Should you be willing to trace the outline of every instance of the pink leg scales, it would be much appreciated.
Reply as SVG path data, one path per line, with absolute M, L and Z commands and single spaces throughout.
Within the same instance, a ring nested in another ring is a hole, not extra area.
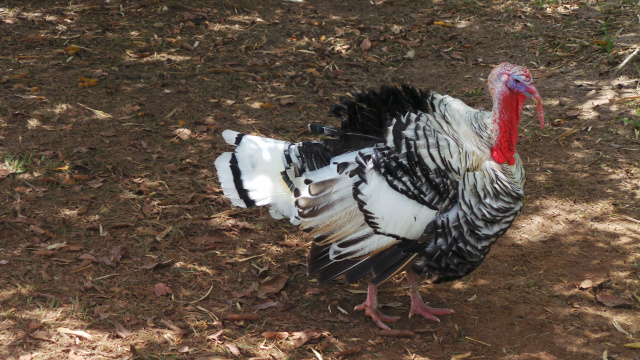
M 394 322 L 398 320 L 398 317 L 392 316 L 388 316 L 383 314 L 378 310 L 377 297 L 377 286 L 369 282 L 368 289 L 368 293 L 365 302 L 355 307 L 354 310 L 365 310 L 365 315 L 371 317 L 375 324 L 381 328 L 385 330 L 391 329 L 383 322 Z
M 416 279 L 416 275 L 410 268 L 406 272 L 407 279 L 410 287 L 411 305 L 411 309 L 409 314 L 409 318 L 416 314 L 420 315 L 427 319 L 439 322 L 441 321 L 434 315 L 445 315 L 453 313 L 453 310 L 444 308 L 432 308 L 428 306 L 424 303 L 422 299 L 418 288 L 418 284 Z

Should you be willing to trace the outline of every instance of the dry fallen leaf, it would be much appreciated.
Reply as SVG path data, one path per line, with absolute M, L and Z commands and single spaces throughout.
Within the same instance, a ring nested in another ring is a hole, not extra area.
M 170 246 L 173 242 L 173 240 L 172 239 L 156 244 L 152 245 L 152 249 L 157 250 L 161 250 L 165 249 Z
M 281 105 L 284 106 L 286 105 L 295 103 L 295 99 L 293 97 L 289 97 L 287 98 L 281 99 L 280 102 Z
M 318 295 L 326 293 L 326 289 L 320 288 L 308 288 L 306 292 L 305 291 L 305 296 Z
M 279 301 L 269 301 L 271 302 L 267 302 L 253 306 L 252 310 L 262 310 L 267 309 L 272 307 L 283 308 L 285 305 Z
M 168 227 L 156 236 L 156 240 L 160 242 L 161 242 L 164 238 L 173 228 L 173 226 L 170 226 Z
M 436 21 L 432 23 L 435 25 L 437 25 L 445 27 L 452 27 L 452 24 L 451 24 L 444 22 L 440 21 Z
M 362 347 L 363 346 L 357 346 L 355 347 L 350 349 L 346 349 L 335 354 L 335 356 L 342 357 L 358 353 L 361 351 Z
M 77 52 L 81 50 L 81 48 L 77 46 L 73 45 L 67 47 L 63 50 L 67 55 L 71 56 L 75 55 Z
M 22 194 L 26 194 L 32 191 L 33 189 L 30 188 L 25 186 L 18 186 L 13 190 L 15 191 Z
M 66 334 L 70 334 L 75 335 L 86 339 L 90 339 L 93 337 L 92 336 L 84 331 L 78 330 L 72 330 L 67 328 L 61 327 L 60 326 L 57 330 L 58 332 Z
M 154 292 L 156 295 L 157 296 L 162 296 L 173 293 L 172 292 L 171 290 L 166 284 L 162 283 L 157 283 L 154 287 Z
M 52 250 L 37 250 L 33 252 L 33 253 L 37 255 L 50 256 L 56 253 Z
M 631 338 L 633 336 L 621 326 L 618 321 L 614 319 L 612 322 L 612 324 L 616 330 L 626 335 Z
M 254 321 L 259 319 L 259 316 L 256 314 L 230 314 L 225 317 L 225 320 L 230 321 Z
M 47 234 L 47 231 L 46 231 L 39 227 L 35 225 L 31 225 L 30 228 L 30 230 L 34 232 L 35 234 L 39 236 Z
M 592 281 L 587 279 L 588 280 L 584 280 L 579 286 L 580 291 L 581 290 L 585 290 L 590 288 L 593 287 L 593 283 Z
M 289 333 L 287 332 L 263 332 L 262 335 L 265 339 L 272 339 L 283 340 L 289 337 Z
M 451 359 L 452 360 L 456 360 L 465 359 L 471 356 L 472 353 L 471 352 L 467 352 L 467 353 L 457 355 L 453 355 Z
M 275 277 L 271 279 L 266 280 L 262 282 L 259 289 L 257 293 L 258 297 L 263 298 L 267 295 L 276 293 L 280 291 L 285 285 L 287 280 L 288 280 L 289 276 L 282 274 L 280 274 Z
M 173 164 L 168 164 L 163 166 L 166 171 L 168 172 L 172 172 L 178 170 L 178 166 L 177 165 L 172 163 Z
M 626 299 L 613 295 L 598 293 L 596 296 L 596 300 L 604 305 L 608 307 L 629 306 L 633 305 L 633 301 Z
M 158 234 L 159 233 L 155 230 L 151 228 L 147 228 L 139 227 L 140 228 L 135 228 L 137 229 L 133 232 L 137 235 L 146 236 L 157 236 Z
M 45 331 L 37 330 L 39 331 L 35 331 L 29 334 L 29 338 L 30 337 L 34 339 L 48 341 L 52 341 L 47 332 Z
M 172 265 L 175 262 L 171 259 L 166 261 L 158 263 L 159 262 L 151 262 L 144 265 L 140 266 L 140 268 L 145 269 L 159 269 L 167 267 Z
M 94 79 L 86 78 L 82 76 L 78 76 L 79 82 L 78 86 L 81 88 L 93 87 L 97 85 L 98 83 L 98 79 Z
M 242 291 L 238 292 L 232 292 L 232 294 L 235 298 L 239 298 L 247 296 L 251 296 L 255 290 L 256 291 L 259 287 L 259 282 L 256 281 L 252 283 L 250 287 Z
M 92 264 L 92 260 L 86 259 L 82 261 L 82 263 L 75 268 L 74 271 L 78 271 L 83 270 Z
M 91 108 L 87 106 L 80 103 L 77 104 L 92 112 L 96 118 L 103 119 L 110 118 L 114 117 L 113 116 L 105 112 Z
M 329 332 L 309 330 L 311 331 L 307 331 L 293 332 L 291 335 L 291 339 L 295 340 L 294 345 L 295 348 L 303 347 L 308 341 L 317 339 L 321 337 L 328 336 Z
M 132 332 L 127 329 L 121 324 L 118 322 L 114 322 L 115 330 L 116 333 L 119 337 L 124 339 L 133 334 L 132 333 Z
M 320 73 L 314 68 L 310 68 L 305 70 L 308 73 L 310 73 L 316 76 L 320 76 Z
M 184 333 L 184 330 L 178 326 L 167 320 L 163 319 L 161 320 L 160 320 L 167 328 L 177 333 Z
M 258 107 L 261 109 L 266 109 L 268 110 L 276 108 L 276 105 L 269 103 L 262 103 L 262 102 L 258 104 Z
M 366 51 L 370 49 L 372 45 L 371 40 L 370 42 L 369 38 L 366 38 L 361 42 L 360 47 L 362 51 Z
M 400 39 L 397 39 L 397 41 L 405 45 L 412 47 L 416 47 L 420 45 L 421 44 L 417 41 L 412 41 Z
M 390 337 L 415 337 L 416 335 L 415 333 L 409 330 L 390 329 L 388 330 L 381 330 L 377 333 L 381 336 Z
M 465 62 L 465 59 L 462 53 L 460 52 L 452 52 L 450 55 L 451 58 L 461 61 Z
M 95 189 L 96 189 L 104 185 L 103 182 L 105 179 L 106 178 L 101 178 L 97 177 L 97 178 L 93 180 L 86 183 L 86 185 L 87 185 Z
M 239 349 L 236 345 L 232 343 L 227 342 L 223 345 L 235 356 L 240 356 L 241 354 L 240 350 Z
M 178 137 L 183 140 L 186 140 L 190 138 L 192 132 L 191 131 L 191 130 L 184 128 L 180 128 L 173 131 L 173 135 L 177 136 Z
M 222 335 L 224 331 L 224 329 L 223 329 L 214 334 L 207 336 L 207 339 L 211 340 L 217 343 L 223 342 L 222 341 L 220 338 Z
M 412 59 L 415 57 L 415 52 L 414 50 L 410 50 L 402 57 L 405 59 L 411 60 Z
M 205 235 L 195 238 L 189 239 L 189 242 L 199 245 L 205 244 L 216 243 L 220 243 L 224 240 L 223 239 L 222 237 L 216 234 L 205 234 Z

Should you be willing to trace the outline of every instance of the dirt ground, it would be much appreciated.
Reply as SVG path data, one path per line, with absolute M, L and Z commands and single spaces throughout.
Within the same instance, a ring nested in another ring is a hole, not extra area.
M 640 332 L 640 170 L 639 64 L 634 58 L 617 74 L 614 69 L 634 51 L 640 40 L 637 1 L 484 1 L 340 0 L 293 2 L 271 0 L 205 1 L 8 1 L 0 7 L 0 358 L 17 359 L 473 359 L 639 359 Z M 383 286 L 380 298 L 385 313 L 402 316 L 392 327 L 400 332 L 388 337 L 353 307 L 364 300 L 365 283 L 349 285 L 336 281 L 320 287 L 306 275 L 305 257 L 310 239 L 293 226 L 270 219 L 265 209 L 234 209 L 221 193 L 212 163 L 227 148 L 219 134 L 226 128 L 293 141 L 312 138 L 307 123 L 338 124 L 328 111 L 330 105 L 358 90 L 406 82 L 464 99 L 471 106 L 488 109 L 492 103 L 484 82 L 491 68 L 504 60 L 529 67 L 544 102 L 547 126 L 540 130 L 532 103 L 523 110 L 518 150 L 525 162 L 527 178 L 525 209 L 478 270 L 458 282 L 422 285 L 423 297 L 433 305 L 456 310 L 437 324 L 420 318 L 406 319 L 410 302 L 400 277 Z

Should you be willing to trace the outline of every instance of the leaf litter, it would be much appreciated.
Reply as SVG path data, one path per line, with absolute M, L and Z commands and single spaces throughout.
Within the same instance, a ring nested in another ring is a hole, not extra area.
M 26 158 L 24 170 L 0 162 L 0 179 L 8 190 L 3 226 L 15 232 L 13 240 L 0 235 L 1 263 L 8 274 L 0 285 L 15 294 L 2 303 L 19 315 L 36 305 L 52 327 L 29 329 L 44 340 L 19 341 L 9 349 L 29 356 L 39 346 L 45 351 L 68 357 L 147 357 L 162 353 L 234 357 L 225 344 L 235 345 L 243 357 L 347 357 L 340 349 L 359 349 L 356 356 L 396 358 L 409 353 L 417 358 L 450 358 L 453 354 L 493 357 L 505 356 L 493 348 L 477 355 L 474 342 L 460 342 L 452 334 L 424 330 L 424 321 L 400 319 L 396 328 L 438 340 L 427 350 L 413 337 L 383 338 L 362 316 L 346 316 L 347 323 L 337 318 L 364 296 L 338 281 L 320 287 L 303 273 L 308 238 L 289 226 L 269 220 L 266 211 L 232 209 L 221 194 L 212 165 L 216 156 L 229 149 L 220 138 L 220 130 L 229 127 L 253 134 L 294 140 L 315 140 L 305 128 L 310 119 L 338 125 L 325 109 L 359 89 L 407 82 L 474 101 L 488 109 L 487 92 L 465 98 L 466 90 L 481 88 L 490 66 L 505 60 L 528 65 L 541 89 L 551 118 L 565 120 L 537 134 L 522 122 L 519 146 L 527 163 L 527 205 L 515 224 L 534 234 L 539 209 L 555 209 L 545 226 L 557 251 L 546 253 L 534 243 L 521 245 L 527 256 L 507 245 L 495 249 L 473 278 L 474 292 L 439 284 L 430 301 L 451 303 L 477 295 L 473 317 L 459 324 L 471 337 L 478 328 L 491 337 L 491 344 L 517 343 L 503 330 L 513 325 L 478 301 L 504 300 L 516 307 L 523 301 L 561 313 L 566 296 L 587 296 L 580 309 L 615 312 L 625 318 L 636 304 L 609 305 L 631 300 L 638 283 L 622 264 L 632 264 L 635 253 L 616 242 L 627 235 L 626 227 L 607 217 L 618 230 L 605 233 L 589 204 L 640 219 L 633 204 L 618 196 L 634 190 L 616 188 L 633 182 L 634 168 L 625 163 L 636 144 L 630 127 L 618 126 L 607 105 L 591 105 L 605 86 L 615 90 L 616 117 L 635 108 L 634 89 L 609 82 L 609 71 L 624 61 L 636 44 L 622 44 L 623 31 L 615 38 L 603 36 L 604 23 L 609 35 L 638 26 L 629 3 L 567 4 L 509 2 L 399 2 L 375 1 L 343 5 L 281 2 L 267 5 L 241 1 L 233 8 L 219 8 L 197 2 L 175 7 L 154 1 L 123 5 L 108 2 L 99 7 L 71 7 L 38 2 L 16 9 L 0 9 L 0 21 L 18 35 L 11 48 L 13 68 L 6 68 L 0 86 L 17 94 L 6 100 L 1 133 L 7 153 Z M 554 334 L 548 323 L 523 314 L 531 324 L 517 323 L 522 331 L 537 335 L 526 338 L 529 348 L 540 347 L 556 358 L 569 358 L 567 345 L 581 341 L 569 331 L 561 333 L 563 343 L 551 341 L 539 329 Z M 288 334 L 331 326 L 331 332 L 296 348 L 289 336 L 281 347 L 274 336 L 261 347 L 263 328 Z M 57 328 L 113 332 L 115 318 L 123 329 L 136 329 L 135 347 L 116 332 L 107 341 L 60 333 Z M 390 284 L 379 293 L 386 310 L 402 315 L 407 306 L 403 288 Z M 577 262 L 594 276 L 615 274 L 606 291 L 598 284 L 571 294 L 585 275 L 574 270 Z M 573 162 L 584 149 L 602 152 L 584 158 L 595 160 L 575 185 Z M 584 256 L 593 256 L 593 236 L 610 240 L 607 260 L 584 261 Z M 617 357 L 631 357 L 627 340 L 608 337 L 606 347 L 616 347 Z M 243 315 L 217 324 L 207 312 L 187 306 L 208 293 L 198 304 L 211 313 Z M 602 204 L 594 180 L 608 185 L 615 211 Z M 2 342 L 20 326 L 8 316 L 0 327 Z M 157 319 L 160 329 L 145 325 L 150 312 L 184 330 L 177 331 Z M 175 332 L 164 343 L 152 341 L 146 330 Z M 156 283 L 171 284 L 173 294 L 149 296 Z M 561 327 L 582 326 L 577 317 L 553 319 Z M 506 279 L 511 280 L 508 292 L 483 292 Z M 592 348 L 606 346 L 597 338 L 580 348 L 590 358 Z M 269 282 L 278 274 L 291 274 L 280 289 Z M 530 357 L 523 345 L 510 347 L 514 357 Z M 522 288 L 519 275 L 541 278 Z M 547 269 L 550 261 L 563 276 L 555 279 Z M 590 218 L 565 220 L 579 209 Z M 24 289 L 43 289 L 27 302 Z M 617 298 L 593 300 L 593 294 L 616 294 Z M 638 325 L 627 319 L 624 326 L 631 334 Z M 557 229 L 555 219 L 571 229 L 571 234 Z M 621 72 L 634 81 L 633 65 Z M 491 259 L 506 259 L 504 272 Z M 61 46 L 50 33 L 70 40 Z M 543 158 L 536 153 L 541 144 L 547 149 Z M 564 208 L 561 199 L 570 199 L 574 204 Z M 113 43 L 112 36 L 130 41 Z M 581 242 L 570 243 L 574 232 Z M 200 340 L 211 338 L 206 349 Z M 510 232 L 500 241 L 511 242 Z M 83 346 L 90 341 L 102 346 Z M 455 309 L 465 311 L 466 303 Z

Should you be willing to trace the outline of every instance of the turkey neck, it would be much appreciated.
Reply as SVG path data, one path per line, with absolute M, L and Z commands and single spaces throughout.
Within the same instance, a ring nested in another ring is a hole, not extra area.
M 492 113 L 494 134 L 493 135 L 495 141 L 491 150 L 491 155 L 496 162 L 502 164 L 506 162 L 510 165 L 515 165 L 515 148 L 518 138 L 518 128 L 520 117 L 520 112 L 526 99 L 525 95 L 505 87 L 498 92 L 494 99 L 494 104 Z

